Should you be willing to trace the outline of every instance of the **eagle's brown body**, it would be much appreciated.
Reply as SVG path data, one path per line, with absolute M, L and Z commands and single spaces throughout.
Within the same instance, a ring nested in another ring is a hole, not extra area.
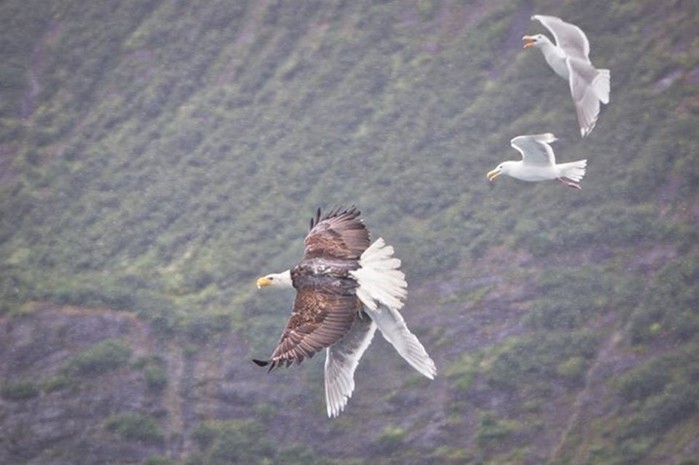
M 358 269 L 360 256 L 370 245 L 369 234 L 356 209 L 352 208 L 341 212 L 333 211 L 321 218 L 319 209 L 315 218 L 311 220 L 310 230 L 304 241 L 305 251 L 303 260 L 290 270 L 292 283 L 297 292 L 292 313 L 285 327 L 278 345 L 269 361 L 255 361 L 262 365 L 269 365 L 270 370 L 279 365 L 290 365 L 295 361 L 299 363 L 340 340 L 352 327 L 363 306 L 356 293 L 358 283 L 348 272 Z
M 398 310 L 403 307 L 407 291 L 407 284 L 398 259 L 393 256 L 394 249 L 380 238 L 370 244 L 368 231 L 359 217 L 360 212 L 353 207 L 344 211 L 334 210 L 321 218 L 320 209 L 311 221 L 310 230 L 304 241 L 305 247 L 303 260 L 290 270 L 261 277 L 257 282 L 258 287 L 271 286 L 296 289 L 296 294 L 293 309 L 270 360 L 254 360 L 258 365 L 269 366 L 269 370 L 281 365 L 288 366 L 295 362 L 299 363 L 325 348 L 327 354 L 325 362 L 325 393 L 328 417 L 337 416 L 343 410 L 354 390 L 354 372 L 360 359 L 368 347 L 377 329 L 408 363 L 430 380 L 437 374 L 435 364 L 415 335 L 411 333 Z

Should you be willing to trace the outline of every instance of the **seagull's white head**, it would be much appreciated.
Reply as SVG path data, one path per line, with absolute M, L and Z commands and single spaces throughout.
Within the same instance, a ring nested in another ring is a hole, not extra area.
M 290 270 L 287 270 L 281 273 L 275 273 L 269 274 L 259 278 L 256 283 L 258 289 L 265 287 L 274 287 L 289 288 L 293 287 Z
M 551 41 L 544 35 L 540 34 L 534 35 L 526 35 L 521 38 L 524 42 L 523 48 L 528 48 L 535 47 L 540 48 Z
M 494 169 L 490 171 L 486 174 L 488 181 L 493 182 L 495 178 L 502 174 L 509 174 L 513 164 L 518 163 L 513 161 L 505 161 L 500 164 Z

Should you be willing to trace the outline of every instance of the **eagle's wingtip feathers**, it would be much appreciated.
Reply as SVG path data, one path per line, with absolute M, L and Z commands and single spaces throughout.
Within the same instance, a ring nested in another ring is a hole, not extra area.
M 353 219 L 361 215 L 361 210 L 360 212 L 354 204 L 349 207 L 344 209 L 344 210 L 340 207 L 336 207 L 330 210 L 323 216 L 321 208 L 318 208 L 315 216 L 311 218 L 309 230 L 311 230 L 321 222 L 325 220 L 331 219 L 336 217 L 345 216 L 345 215 L 350 217 Z

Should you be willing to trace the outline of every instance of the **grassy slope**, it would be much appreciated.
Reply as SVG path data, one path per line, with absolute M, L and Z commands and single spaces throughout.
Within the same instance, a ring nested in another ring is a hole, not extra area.
M 7 171 L 2 184 L 0 237 L 3 312 L 15 311 L 30 299 L 136 310 L 164 331 L 190 332 L 228 320 L 235 330 L 252 316 L 251 345 L 267 351 L 285 317 L 276 310 L 288 306 L 285 296 L 255 295 L 251 283 L 260 272 L 286 268 L 299 257 L 307 219 L 316 208 L 357 203 L 372 231 L 396 245 L 415 293 L 439 304 L 445 319 L 423 323 L 448 375 L 453 424 L 471 428 L 475 455 L 520 463 L 521 457 L 557 449 L 563 463 L 605 463 L 664 453 L 665 435 L 690 426 L 684 417 L 651 429 L 648 418 L 676 418 L 663 405 L 697 406 L 697 393 L 681 391 L 696 376 L 697 296 L 690 283 L 696 281 L 697 167 L 694 145 L 698 128 L 696 11 L 688 2 L 630 2 L 610 7 L 606 2 L 487 2 L 482 5 L 325 2 L 321 4 L 257 3 L 233 7 L 226 3 L 121 2 L 117 7 L 64 1 L 45 9 L 4 2 L 2 18 L 16 18 L 13 27 L 1 28 L 12 44 L 3 66 L 1 149 Z M 539 53 L 521 50 L 520 35 L 542 29 L 527 19 L 534 11 L 557 14 L 582 26 L 591 38 L 593 63 L 612 69 L 612 100 L 590 137 L 580 141 L 566 85 L 549 71 Z M 590 159 L 581 193 L 552 184 L 529 185 L 504 178 L 489 190 L 483 174 L 500 160 L 516 156 L 507 142 L 516 134 L 552 131 L 561 139 L 555 146 L 560 160 Z M 610 405 L 619 402 L 610 422 L 578 430 L 573 424 L 558 444 L 537 444 L 537 419 L 551 390 L 537 381 L 550 376 L 555 393 L 583 405 L 594 388 L 611 387 Z M 461 312 L 493 311 L 472 302 L 479 298 L 514 314 L 524 329 L 458 361 L 447 334 L 460 341 L 469 333 L 451 330 Z M 642 353 L 635 364 L 668 356 L 673 362 L 665 384 L 642 394 L 627 394 L 623 375 L 607 382 L 592 368 L 614 364 L 599 355 L 606 342 L 613 354 Z M 497 271 L 512 285 L 523 279 L 539 291 L 509 306 L 496 299 L 503 286 L 463 285 L 492 274 L 495 262 L 510 263 Z M 524 406 L 509 412 L 470 399 L 487 387 Z M 435 454 L 464 459 L 457 434 Z M 450 286 L 448 294 L 433 282 L 436 274 Z M 492 445 L 504 438 L 515 438 L 504 450 Z M 387 431 L 386 448 L 397 440 Z

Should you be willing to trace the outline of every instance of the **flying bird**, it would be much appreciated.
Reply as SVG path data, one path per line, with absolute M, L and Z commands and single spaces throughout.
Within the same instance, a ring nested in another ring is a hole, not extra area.
M 321 217 L 320 208 L 310 223 L 310 230 L 304 241 L 305 249 L 302 261 L 288 271 L 265 275 L 257 280 L 257 288 L 269 287 L 296 288 L 296 295 L 292 313 L 286 324 L 278 344 L 269 360 L 252 360 L 258 365 L 272 368 L 299 363 L 322 350 L 326 349 L 325 372 L 325 396 L 328 417 L 335 417 L 342 412 L 354 390 L 354 373 L 360 359 L 370 344 L 377 327 L 384 337 L 411 366 L 431 380 L 436 374 L 435 364 L 417 338 L 408 328 L 400 312 L 407 294 L 407 285 L 404 274 L 400 269 L 401 261 L 393 256 L 395 250 L 381 238 L 370 244 L 369 233 L 356 208 L 352 207 L 343 211 L 335 210 Z
M 530 19 L 540 21 L 554 36 L 556 42 L 555 46 L 547 36 L 540 34 L 523 36 L 524 48 L 536 47 L 541 50 L 546 61 L 555 73 L 568 81 L 575 107 L 582 137 L 588 135 L 596 125 L 600 110 L 600 103 L 605 104 L 609 103 L 610 85 L 610 71 L 606 69 L 597 69 L 592 65 L 588 56 L 590 47 L 585 33 L 577 26 L 563 21 L 559 17 L 540 15 L 534 15 Z
M 521 153 L 522 161 L 505 161 L 486 174 L 488 180 L 492 182 L 499 174 L 505 174 L 517 179 L 531 182 L 549 180 L 558 180 L 568 187 L 581 189 L 579 182 L 585 174 L 587 161 L 585 159 L 572 162 L 557 164 L 553 150 L 549 144 L 557 140 L 552 133 L 532 135 L 524 135 L 516 137 L 511 140 L 511 146 Z

